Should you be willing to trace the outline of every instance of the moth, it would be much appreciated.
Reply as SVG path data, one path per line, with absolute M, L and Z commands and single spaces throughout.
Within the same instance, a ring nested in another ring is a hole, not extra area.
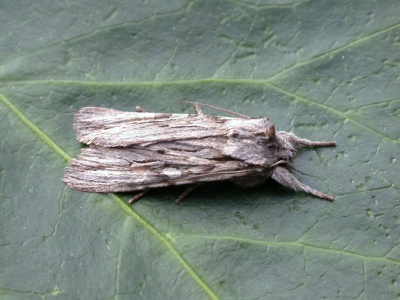
M 270 177 L 278 183 L 295 191 L 302 191 L 323 199 L 332 201 L 334 197 L 316 190 L 301 182 L 284 167 L 289 164 L 296 158 L 296 148 L 301 146 L 312 147 L 335 146 L 336 142 L 312 141 L 298 137 L 291 133 L 276 130 L 267 117 L 253 118 L 214 107 L 210 105 L 181 101 L 195 106 L 197 114 L 149 113 L 137 106 L 136 112 L 124 112 L 106 108 L 94 107 L 86 107 L 79 110 L 74 116 L 74 127 L 79 141 L 88 145 L 77 158 L 71 161 L 64 174 L 63 181 L 71 188 L 80 191 L 106 193 L 140 191 L 138 195 L 129 201 L 131 203 L 151 189 L 178 185 L 189 185 L 175 202 L 179 204 L 181 200 L 197 186 L 202 183 L 214 181 L 231 181 L 242 187 L 252 187 L 264 183 Z M 234 117 L 205 115 L 199 106 L 211 107 L 224 112 L 232 113 Z

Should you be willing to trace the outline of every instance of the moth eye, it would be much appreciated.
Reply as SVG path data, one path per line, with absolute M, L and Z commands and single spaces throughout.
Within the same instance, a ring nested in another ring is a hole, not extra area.
M 230 132 L 226 135 L 230 138 L 234 138 L 238 136 L 239 134 L 236 132 L 232 131 Z
M 257 142 L 257 143 L 262 144 L 267 144 L 269 140 L 267 138 L 263 137 L 258 137 Z
M 264 136 L 259 137 L 259 139 L 272 144 L 272 143 L 276 143 L 276 138 L 274 137 L 268 136 L 262 135 Z
M 267 148 L 271 151 L 273 151 L 277 150 L 277 146 L 273 144 L 268 145 Z

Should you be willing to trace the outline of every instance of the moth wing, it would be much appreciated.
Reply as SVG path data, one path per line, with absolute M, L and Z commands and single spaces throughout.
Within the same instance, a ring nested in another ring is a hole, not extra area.
M 241 179 L 250 176 L 259 177 L 264 176 L 265 169 L 259 166 L 251 165 L 239 160 L 231 159 L 223 155 L 216 146 L 209 148 L 202 146 L 195 147 L 189 140 L 186 144 L 171 142 L 162 143 L 146 147 L 136 146 L 108 148 L 93 145 L 83 150 L 77 159 L 72 160 L 64 175 L 63 181 L 73 189 L 89 192 L 112 192 L 135 191 L 153 188 L 204 182 Z M 207 143 L 213 143 L 210 139 Z
M 124 112 L 111 109 L 95 107 L 86 107 L 79 110 L 75 115 L 74 125 L 79 141 L 86 144 L 93 144 L 105 147 L 113 147 L 155 143 L 162 142 L 195 139 L 202 139 L 210 137 L 223 137 L 235 135 L 243 137 L 266 135 L 265 134 L 270 124 L 267 118 L 247 119 L 189 114 L 174 114 L 158 113 L 136 112 Z
M 227 134 L 229 130 L 222 125 L 231 118 L 182 114 L 151 113 L 143 112 L 124 112 L 111 109 L 95 107 L 86 107 L 81 109 L 75 114 L 74 125 L 79 141 L 86 144 L 93 144 L 106 147 L 126 146 L 158 142 L 162 141 L 183 140 L 194 138 L 201 138 L 211 136 L 219 136 Z

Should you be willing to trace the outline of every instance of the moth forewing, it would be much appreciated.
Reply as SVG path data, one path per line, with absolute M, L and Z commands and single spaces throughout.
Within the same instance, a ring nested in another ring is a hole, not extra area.
M 281 184 L 297 191 L 303 191 L 324 199 L 332 201 L 333 197 L 317 191 L 300 182 L 282 166 L 291 162 L 296 156 L 295 147 L 302 146 L 314 147 L 335 145 L 335 142 L 313 142 L 283 131 L 277 132 L 267 118 L 251 118 L 208 116 L 201 112 L 200 105 L 196 104 L 197 114 L 182 114 L 148 113 L 140 109 L 136 112 L 123 112 L 111 109 L 94 107 L 81 108 L 75 115 L 74 128 L 77 132 L 78 140 L 89 145 L 76 159 L 72 160 L 64 175 L 63 181 L 73 189 L 88 192 L 109 192 L 148 191 L 149 189 L 174 185 L 195 185 L 204 182 L 230 180 L 242 186 L 252 186 L 263 183 L 267 178 L 271 177 Z M 178 201 L 194 188 L 190 188 L 178 198 Z
M 138 191 L 151 188 L 215 181 L 227 180 L 263 172 L 264 168 L 259 166 L 250 165 L 234 159 L 226 160 L 213 149 L 213 151 L 207 151 L 204 145 L 200 147 L 189 143 L 164 142 L 145 146 L 135 145 L 127 147 L 104 147 L 93 145 L 83 150 L 77 159 L 73 159 L 64 176 L 64 182 L 74 189 L 87 192 L 117 192 Z M 210 147 L 217 146 L 214 139 L 210 141 L 205 139 L 204 143 Z

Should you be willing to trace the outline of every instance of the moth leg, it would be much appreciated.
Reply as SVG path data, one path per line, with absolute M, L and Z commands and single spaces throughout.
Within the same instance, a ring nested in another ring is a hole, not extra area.
M 201 109 L 199 105 L 200 104 L 195 103 L 193 104 L 195 108 L 198 115 L 204 115 L 204 114 Z
M 177 101 L 183 103 L 188 104 L 192 104 L 195 108 L 198 115 L 204 115 L 204 114 L 201 109 L 200 106 L 201 104 L 202 106 L 202 104 L 195 102 L 183 101 L 179 101 L 179 100 Z
M 315 147 L 334 146 L 336 146 L 336 142 L 334 141 L 329 142 L 321 141 L 312 141 L 302 138 L 298 137 L 295 135 L 291 133 L 285 132 L 279 132 L 283 134 L 289 141 L 292 144 L 296 147 L 300 146 Z
M 180 204 L 183 199 L 191 192 L 196 188 L 202 184 L 203 183 L 199 183 L 191 185 L 175 200 L 176 205 L 177 204 Z
M 201 109 L 200 106 L 202 104 L 200 104 L 196 102 L 181 101 L 177 101 L 179 102 L 187 104 L 192 104 L 195 108 L 198 115 L 204 115 L 204 114 Z
M 138 112 L 147 112 L 139 106 L 136 106 L 135 111 Z
M 286 169 L 278 166 L 279 167 L 275 167 L 272 173 L 271 177 L 276 181 L 282 185 L 291 189 L 295 191 L 303 191 L 307 193 L 311 194 L 315 196 L 326 200 L 333 201 L 334 197 L 323 193 L 316 190 L 302 183 L 292 174 Z
M 130 204 L 132 204 L 140 198 L 149 191 L 151 190 L 149 189 L 147 189 L 140 192 L 140 193 L 136 195 L 127 202 Z

